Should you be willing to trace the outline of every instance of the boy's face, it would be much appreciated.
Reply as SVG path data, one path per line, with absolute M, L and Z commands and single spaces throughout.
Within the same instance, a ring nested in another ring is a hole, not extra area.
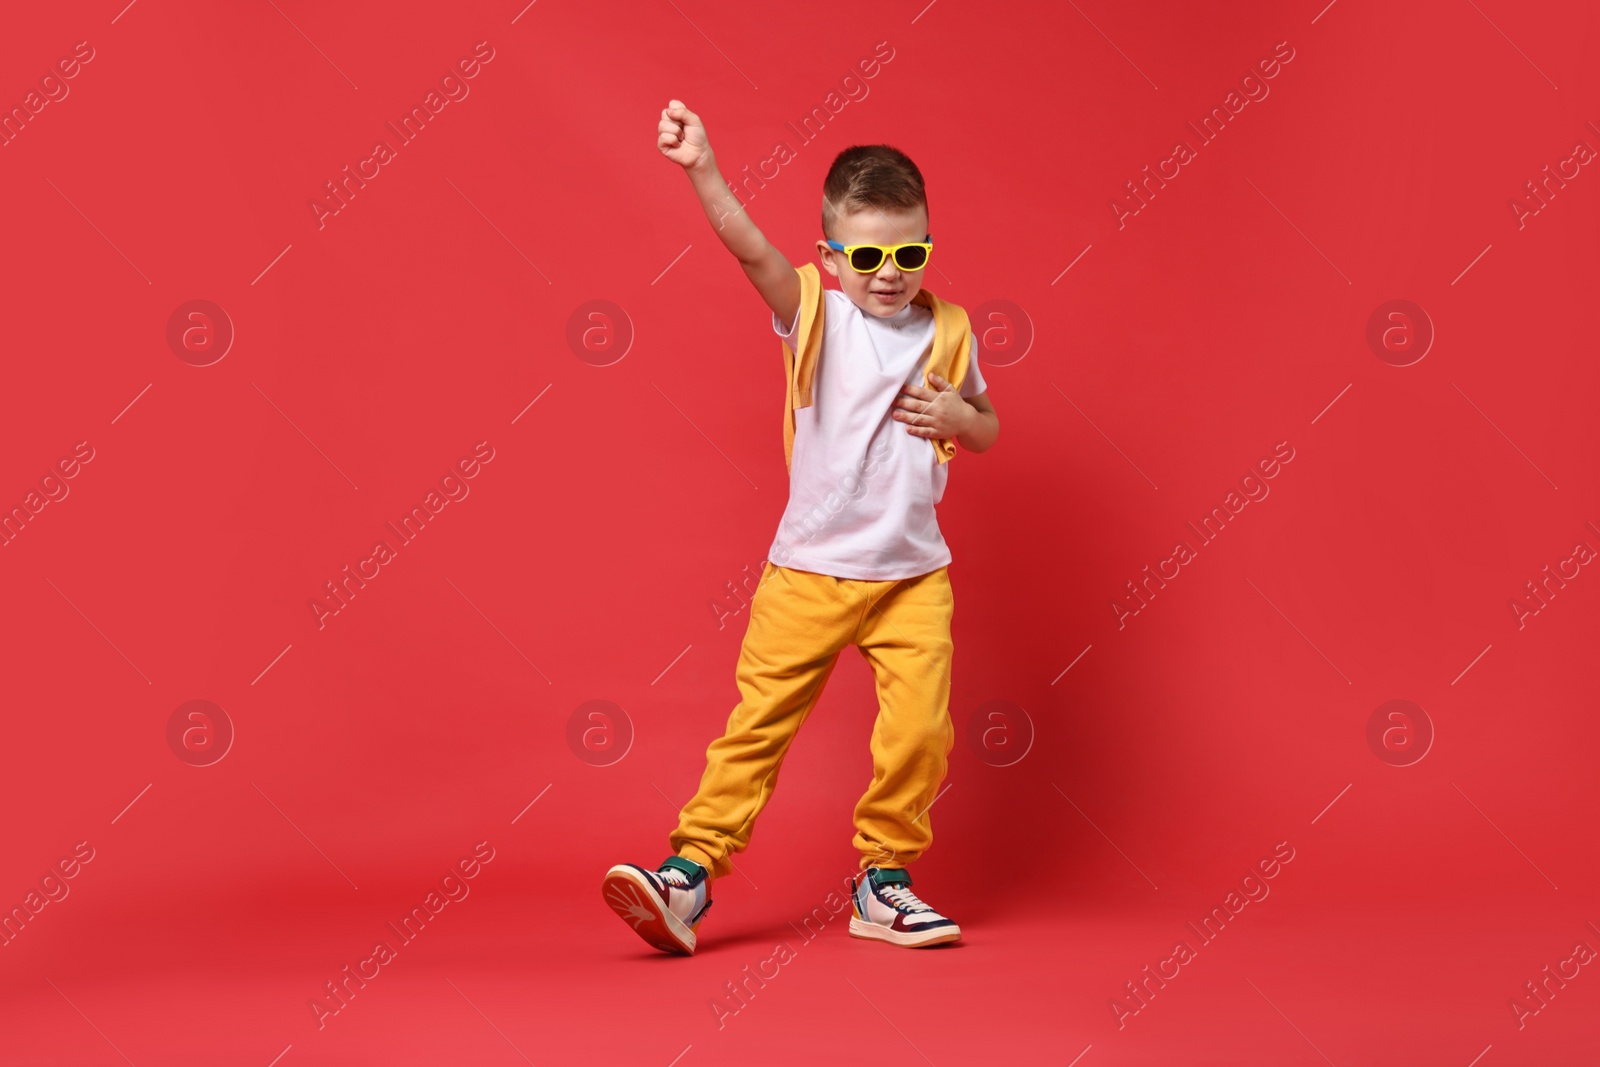
M 877 317 L 890 317 L 906 307 L 921 288 L 925 268 L 912 272 L 899 271 L 892 256 L 886 256 L 878 271 L 868 274 L 859 273 L 851 267 L 846 254 L 828 247 L 825 239 L 818 242 L 819 254 L 826 269 L 839 279 L 841 289 L 850 300 L 865 312 Z M 891 245 L 922 241 L 929 232 L 927 208 L 920 206 L 914 209 L 870 208 L 850 213 L 837 220 L 834 240 L 847 247 L 858 244 Z

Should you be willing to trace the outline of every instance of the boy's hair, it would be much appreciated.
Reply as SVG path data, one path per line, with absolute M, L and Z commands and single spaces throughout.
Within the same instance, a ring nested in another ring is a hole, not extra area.
M 840 152 L 833 162 L 823 184 L 822 228 L 826 238 L 836 239 L 835 227 L 839 218 L 861 209 L 911 209 L 928 206 L 923 178 L 916 164 L 907 156 L 890 145 L 853 145 Z M 908 235 L 908 240 L 920 240 L 923 234 Z

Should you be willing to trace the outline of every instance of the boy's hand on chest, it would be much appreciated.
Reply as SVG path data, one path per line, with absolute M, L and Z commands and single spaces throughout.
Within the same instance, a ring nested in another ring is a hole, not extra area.
M 894 404 L 892 417 L 904 424 L 908 433 L 919 437 L 953 439 L 967 432 L 974 410 L 949 381 L 931 373 L 927 379 L 934 388 L 910 383 L 904 385 Z

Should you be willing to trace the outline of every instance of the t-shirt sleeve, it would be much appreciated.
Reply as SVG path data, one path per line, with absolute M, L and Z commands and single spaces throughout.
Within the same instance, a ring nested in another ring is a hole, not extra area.
M 799 316 L 799 311 L 797 308 L 794 321 L 785 327 L 775 312 L 770 315 L 774 330 L 793 350 L 797 337 Z
M 958 391 L 963 398 L 970 398 L 986 391 L 987 385 L 982 375 L 979 365 L 979 351 L 978 332 L 974 330 L 971 334 L 971 345 L 967 372 Z

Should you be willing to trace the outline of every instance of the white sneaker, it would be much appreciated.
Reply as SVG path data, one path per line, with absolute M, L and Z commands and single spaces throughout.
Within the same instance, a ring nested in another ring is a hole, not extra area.
M 648 943 L 657 948 L 673 954 L 692 955 L 696 948 L 698 927 L 710 906 L 708 872 L 702 865 L 680 857 L 670 857 L 654 872 L 632 864 L 621 864 L 608 869 L 602 887 L 605 902 Z
M 849 935 L 860 938 L 875 939 L 906 947 L 923 947 L 957 941 L 962 934 L 954 921 L 943 916 L 911 892 L 911 876 L 902 868 L 883 868 L 871 866 L 853 880 L 853 915 L 849 924 Z

